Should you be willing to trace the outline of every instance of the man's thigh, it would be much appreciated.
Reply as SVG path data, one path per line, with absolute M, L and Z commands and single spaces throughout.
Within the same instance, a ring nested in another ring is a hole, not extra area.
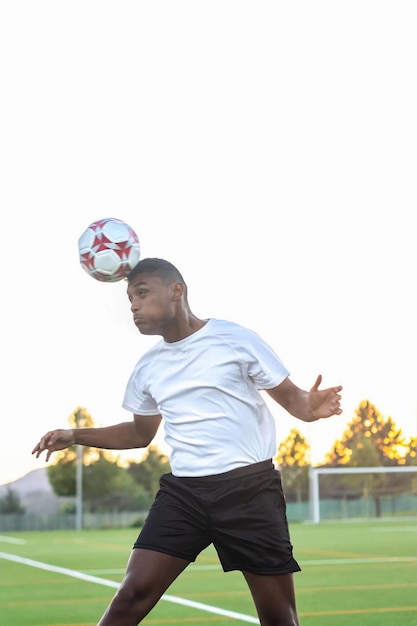
M 296 604 L 293 576 L 292 574 L 288 574 L 272 576 L 262 576 L 243 571 L 243 573 L 251 592 L 261 624 L 265 625 L 272 624 L 284 624 L 290 626 L 299 626 Z

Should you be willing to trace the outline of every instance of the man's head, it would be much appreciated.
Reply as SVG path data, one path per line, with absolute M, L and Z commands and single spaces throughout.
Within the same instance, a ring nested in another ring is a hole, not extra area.
M 131 305 L 134 321 L 141 333 L 151 335 L 158 334 L 165 336 L 170 329 L 177 324 L 182 315 L 189 310 L 187 300 L 187 288 L 184 280 L 178 269 L 168 261 L 157 258 L 145 258 L 137 263 L 128 276 L 128 285 L 127 292 Z
M 135 267 L 130 272 L 127 278 L 130 283 L 134 277 L 140 274 L 145 274 L 158 277 L 167 284 L 175 282 L 182 282 L 185 286 L 185 282 L 179 270 L 171 263 L 163 259 L 157 258 L 145 258 L 137 263 Z

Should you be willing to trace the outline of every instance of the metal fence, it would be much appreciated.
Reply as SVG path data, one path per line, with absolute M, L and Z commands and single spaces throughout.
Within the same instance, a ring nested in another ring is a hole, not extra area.
M 38 513 L 23 513 L 21 514 L 0 514 L 0 532 L 32 531 L 37 530 L 41 531 L 70 529 L 73 530 L 77 528 L 76 519 L 75 515 L 67 513 L 47 514 L 43 515 Z M 118 528 L 140 526 L 142 525 L 147 514 L 146 510 L 141 512 L 114 512 L 84 513 L 82 521 L 82 528 L 86 529 L 91 528 L 97 529 L 102 528 Z

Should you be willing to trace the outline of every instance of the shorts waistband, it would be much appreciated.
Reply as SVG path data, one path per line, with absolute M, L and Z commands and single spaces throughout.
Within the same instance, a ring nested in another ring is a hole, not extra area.
M 269 459 L 264 461 L 251 464 L 233 469 L 226 472 L 211 475 L 201 476 L 173 477 L 182 481 L 187 482 L 189 481 L 195 483 L 198 481 L 205 482 L 210 482 L 226 480 L 245 476 L 249 476 L 275 469 L 272 459 Z

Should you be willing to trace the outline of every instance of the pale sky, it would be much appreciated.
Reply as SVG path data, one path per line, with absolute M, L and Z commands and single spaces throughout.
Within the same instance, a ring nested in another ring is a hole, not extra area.
M 321 372 L 324 386 L 343 384 L 343 415 L 306 426 L 274 405 L 279 443 L 295 426 L 308 437 L 317 463 L 341 434 L 361 400 L 368 399 L 408 435 L 417 435 L 416 334 L 417 66 L 417 6 L 414 1 L 285 2 L 232 0 L 140 2 L 7 0 L 0 4 L 0 198 L 2 231 L 1 264 L 3 271 L 1 316 L 2 434 L 0 441 L 0 485 L 45 465 L 31 456 L 32 447 L 48 429 L 68 426 L 67 418 L 79 405 L 88 409 L 98 426 L 132 419 L 121 407 L 127 377 L 144 350 L 160 338 L 142 337 L 132 323 L 124 283 L 105 284 L 94 281 L 79 267 L 77 239 L 92 220 L 110 216 L 128 221 L 138 233 L 144 256 L 162 256 L 177 265 L 188 283 L 190 304 L 196 316 L 230 319 L 252 328 L 269 341 L 287 366 L 295 383 L 308 389 Z

